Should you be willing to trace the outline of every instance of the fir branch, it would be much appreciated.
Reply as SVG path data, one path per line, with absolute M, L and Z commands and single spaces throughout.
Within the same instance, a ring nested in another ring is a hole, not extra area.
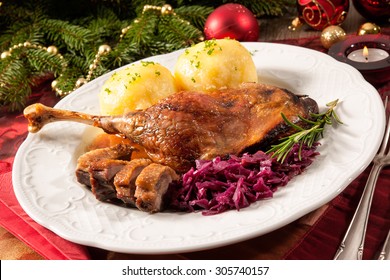
M 187 20 L 197 28 L 201 30 L 203 30 L 205 22 L 210 13 L 214 10 L 212 9 L 214 8 L 205 6 L 194 5 L 192 6 L 183 6 L 176 8 L 175 9 L 175 13 L 181 18 Z
M 111 43 L 118 38 L 125 23 L 119 19 L 117 15 L 110 9 L 99 9 L 96 15 L 91 16 L 80 22 L 80 25 L 88 29 L 93 35 L 93 40 L 96 46 L 98 45 L 109 42 Z
M 30 19 L 16 22 L 9 27 L 9 29 L 4 32 L 0 37 L 0 48 L 3 50 L 17 44 L 22 43 L 27 41 L 31 43 L 37 43 L 41 42 L 43 38 L 43 34 L 41 29 L 38 23 L 44 19 L 44 15 L 35 15 L 34 19 Z
M 16 1 L 3 1 L 0 10 L 0 27 L 7 27 L 11 26 L 16 23 L 21 23 L 28 22 L 32 23 L 37 20 L 34 18 L 44 15 L 44 10 L 41 5 L 33 1 L 24 3 L 13 3 Z
M 223 3 L 228 3 L 233 2 L 238 3 L 246 7 L 247 8 L 252 11 L 256 17 L 269 16 L 279 16 L 283 15 L 286 10 L 286 7 L 291 7 L 296 5 L 296 0 L 255 0 L 257 1 L 247 0 L 234 1 L 228 0 L 222 0 Z
M 48 39 L 54 42 L 62 43 L 62 46 L 79 51 L 84 51 L 85 45 L 92 41 L 92 33 L 87 29 L 80 26 L 70 24 L 69 22 L 60 20 L 52 19 L 46 19 L 41 22 L 41 28 L 47 32 Z
M 159 55 L 159 54 L 168 53 L 174 51 L 178 49 L 178 46 L 168 42 L 163 38 L 156 38 L 156 42 L 155 40 L 152 45 L 150 45 L 148 49 L 149 49 L 150 56 Z
M 206 6 L 216 8 L 224 4 L 233 3 L 241 4 L 253 12 L 256 17 L 269 16 L 281 16 L 286 12 L 288 8 L 295 7 L 296 3 L 296 0 L 216 0 L 211 3 L 207 0 L 200 1 L 198 0 L 177 0 L 169 2 L 173 6 L 178 6 L 193 5 Z M 141 2 L 146 2 L 144 1 L 138 1 Z
M 155 32 L 157 28 L 158 20 L 159 20 L 158 16 L 153 13 L 147 12 L 137 19 L 131 24 L 129 29 L 126 34 L 123 38 L 123 41 L 127 41 L 129 43 L 134 43 L 138 45 L 147 45 L 148 42 L 151 42 L 154 37 Z
M 137 44 L 135 43 L 127 43 L 127 41 L 122 41 L 118 43 L 118 45 L 106 56 L 102 57 L 102 58 L 101 62 L 109 69 L 115 69 L 122 66 L 130 63 L 134 61 L 138 60 L 139 54 L 139 48 Z
M 14 111 L 23 108 L 27 97 L 31 94 L 31 74 L 28 68 L 25 67 L 23 60 L 12 58 L 7 58 L 5 63 L 0 64 L 0 106 L 4 106 L 9 107 L 9 111 Z
M 56 76 L 58 75 L 62 72 L 63 68 L 63 60 L 59 58 L 59 57 L 46 51 L 47 50 L 39 49 L 27 49 L 25 53 L 26 53 L 26 57 L 30 65 L 28 66 L 36 72 L 51 72 Z
M 174 15 L 166 15 L 161 17 L 161 18 L 158 30 L 161 38 L 165 38 L 163 40 L 169 44 L 177 46 L 177 48 L 181 48 L 192 45 L 201 41 L 203 34 L 200 30 L 191 25 Z
M 74 89 L 76 80 L 84 75 L 84 72 L 79 68 L 73 66 L 69 66 L 66 70 L 62 72 L 60 76 L 56 78 L 56 80 L 61 86 L 61 90 L 66 91 L 71 91 Z

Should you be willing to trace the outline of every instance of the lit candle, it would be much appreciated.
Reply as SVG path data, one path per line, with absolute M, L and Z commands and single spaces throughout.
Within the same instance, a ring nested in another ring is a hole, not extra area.
M 351 52 L 347 57 L 349 59 L 356 62 L 373 62 L 382 60 L 388 57 L 389 57 L 389 53 L 386 51 L 382 49 L 376 48 L 367 48 L 366 46 L 362 49 L 356 50 Z
M 331 46 L 328 53 L 330 55 L 339 61 L 346 63 L 357 69 L 370 84 L 377 85 L 381 85 L 386 82 L 390 81 L 390 36 L 379 34 L 366 34 L 368 35 L 356 36 L 351 36 Z M 365 45 L 367 50 L 363 52 Z

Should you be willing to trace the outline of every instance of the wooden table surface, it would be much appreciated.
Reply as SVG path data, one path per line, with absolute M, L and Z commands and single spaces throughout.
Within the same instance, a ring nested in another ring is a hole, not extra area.
M 284 254 L 299 238 L 303 236 L 310 226 L 314 224 L 318 216 L 322 214 L 326 207 L 326 205 L 303 217 L 297 221 L 263 237 L 260 242 L 263 244 L 256 244 L 256 246 L 263 246 L 264 249 L 259 258 L 268 259 L 274 259 Z M 292 21 L 297 15 L 294 10 L 282 17 L 267 19 L 260 19 L 260 35 L 259 42 L 301 38 L 320 36 L 321 32 L 312 29 L 306 25 L 295 31 L 291 31 L 288 27 L 290 26 Z M 0 227 L 0 259 L 4 260 L 9 259 L 44 259 L 40 255 L 31 249 L 6 230 Z M 347 17 L 341 27 L 349 34 L 355 34 L 362 23 L 368 21 L 357 13 L 352 5 Z M 129 255 L 112 252 L 108 252 L 99 249 L 91 248 L 91 253 L 94 258 L 105 259 L 129 259 Z M 290 237 L 276 247 L 271 248 L 267 245 L 274 234 L 281 235 L 289 235 Z M 245 247 L 245 242 L 232 246 L 238 246 Z M 156 258 L 156 256 L 150 256 L 150 258 Z M 179 254 L 176 258 L 181 258 Z M 146 255 L 144 258 L 148 258 Z

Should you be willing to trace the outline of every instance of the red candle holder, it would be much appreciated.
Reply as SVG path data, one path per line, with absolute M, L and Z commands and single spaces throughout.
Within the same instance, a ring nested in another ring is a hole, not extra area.
M 337 60 L 348 64 L 359 70 L 367 81 L 374 85 L 380 85 L 390 80 L 390 36 L 379 34 L 370 35 L 354 36 L 335 44 L 329 49 L 328 54 Z M 362 61 L 364 62 L 355 61 L 347 57 L 353 52 L 361 49 L 363 53 L 364 47 L 381 50 L 379 51 L 383 53 L 385 52 L 389 55 L 382 59 L 375 61 Z

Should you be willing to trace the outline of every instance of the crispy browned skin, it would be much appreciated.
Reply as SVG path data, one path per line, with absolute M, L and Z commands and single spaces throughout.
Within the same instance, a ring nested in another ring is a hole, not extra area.
M 117 198 L 132 206 L 135 206 L 135 199 L 134 195 L 136 190 L 136 184 L 135 182 L 137 178 L 144 169 L 145 168 L 152 163 L 150 159 L 135 159 L 130 161 L 129 161 L 127 165 L 125 166 L 115 175 L 113 183 L 115 187 L 116 193 Z
M 164 165 L 153 163 L 148 159 L 136 159 L 130 160 L 133 149 L 130 145 L 122 144 L 117 145 L 90 151 L 80 156 L 78 160 L 76 171 L 76 175 L 78 182 L 90 187 L 92 192 L 96 198 L 101 201 L 108 201 L 116 203 L 123 202 L 125 206 L 135 207 L 142 211 L 153 213 L 163 210 L 163 199 L 171 182 L 179 179 L 179 177 L 172 168 Z
M 298 116 L 308 118 L 311 112 L 319 112 L 316 102 L 309 98 L 295 95 L 289 91 L 276 87 L 255 83 L 245 83 L 238 88 L 215 91 L 207 94 L 186 91 L 174 94 L 148 109 L 129 113 L 123 116 L 95 116 L 74 112 L 49 108 L 42 109 L 42 105 L 36 104 L 26 108 L 25 115 L 29 120 L 29 132 L 37 132 L 45 123 L 61 120 L 67 120 L 78 121 L 100 127 L 110 134 L 121 134 L 143 147 L 150 158 L 153 162 L 167 165 L 179 172 L 184 172 L 194 165 L 195 159 L 211 159 L 217 156 L 232 154 L 239 154 L 249 147 L 269 143 L 289 133 L 292 129 L 286 125 L 281 115 L 282 112 L 290 121 L 296 123 L 300 121 Z
M 134 149 L 128 145 L 119 144 L 114 147 L 104 148 L 90 151 L 80 156 L 77 163 L 76 173 L 76 177 L 79 182 L 90 187 L 93 193 L 97 199 L 103 201 L 115 199 L 117 198 L 116 191 L 112 183 L 117 173 L 129 164 L 132 153 Z
M 238 154 L 247 148 L 257 144 L 270 142 L 283 135 L 289 130 L 281 116 L 281 112 L 294 123 L 299 122 L 298 115 L 308 118 L 310 112 L 318 112 L 317 104 L 311 99 L 299 97 L 286 90 L 261 84 L 250 83 L 243 85 L 239 88 L 216 91 L 206 95 L 195 92 L 180 92 L 143 111 L 129 113 L 121 118 L 102 119 L 101 126 L 109 133 L 121 133 L 144 147 L 150 158 L 155 162 L 165 164 L 180 172 L 188 170 L 194 163 L 194 159 L 211 159 L 219 155 Z
M 136 200 L 136 207 L 142 211 L 150 212 L 152 213 L 161 211 L 163 206 L 163 198 L 168 189 L 169 185 L 171 182 L 179 179 L 179 177 L 174 170 L 169 167 L 159 164 L 153 163 L 142 169 L 144 170 L 140 173 L 135 182 L 136 187 L 135 191 L 134 196 Z

